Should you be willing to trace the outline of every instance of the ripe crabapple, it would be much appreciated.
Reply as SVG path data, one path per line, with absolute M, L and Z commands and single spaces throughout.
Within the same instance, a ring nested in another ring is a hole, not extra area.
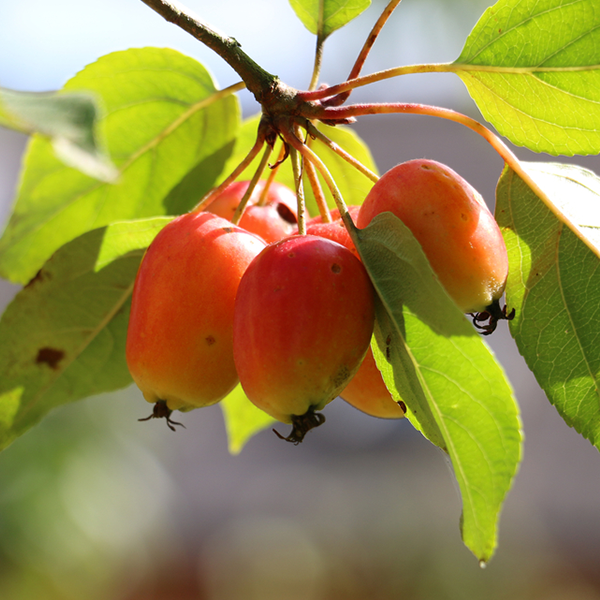
M 240 280 L 249 263 L 266 245 L 262 239 L 213 214 L 201 212 L 186 214 L 176 218 L 160 231 L 147 250 L 139 268 L 134 287 L 126 346 L 126 358 L 131 375 L 148 402 L 156 403 L 154 417 L 169 416 L 172 410 L 188 410 L 213 404 L 225 397 L 238 383 L 233 357 L 233 341 L 232 337 L 234 302 Z
M 361 365 L 354 376 L 340 394 L 343 399 L 356 408 L 375 417 L 386 418 L 404 418 L 405 412 L 393 399 L 385 384 L 376 363 L 370 346 Z M 310 220 L 307 225 L 307 233 L 323 237 L 342 244 L 358 257 L 358 253 L 352 240 L 339 215 L 339 211 L 331 211 L 333 222 L 323 223 L 321 217 L 316 217 Z M 360 206 L 349 206 L 348 209 L 353 219 L 357 218 Z
M 271 182 L 262 203 L 261 199 L 266 181 L 261 179 L 257 184 L 243 213 L 239 226 L 262 237 L 266 242 L 270 243 L 291 235 L 297 228 L 297 200 L 295 192 L 286 186 L 275 181 Z M 232 219 L 237 208 L 249 185 L 250 181 L 239 181 L 231 184 L 215 199 L 208 206 L 205 210 L 228 220 Z
M 332 222 L 323 222 L 320 216 L 315 217 L 309 220 L 306 225 L 306 233 L 326 238 L 341 244 L 351 251 L 358 258 L 360 258 L 357 250 L 342 220 L 339 216 L 339 211 L 335 209 L 331 211 Z M 348 206 L 348 210 L 353 220 L 356 220 L 360 206 Z
M 420 243 L 432 267 L 449 294 L 464 313 L 499 310 L 498 302 L 504 291 L 508 272 L 508 258 L 505 244 L 497 223 L 480 195 L 469 183 L 448 167 L 432 160 L 417 159 L 400 164 L 385 173 L 369 192 L 358 214 L 357 226 L 364 229 L 377 214 L 387 211 L 391 212 L 401 219 Z
M 313 412 L 321 409 L 338 395 L 358 369 L 369 347 L 374 324 L 374 292 L 369 278 L 361 262 L 343 246 L 327 239 L 310 235 L 296 235 L 269 245 L 251 263 L 241 281 L 235 305 L 233 343 L 235 363 L 244 392 L 254 404 L 279 421 L 294 425 L 291 434 L 285 439 L 297 444 L 302 440 L 307 431 L 323 422 L 323 414 Z

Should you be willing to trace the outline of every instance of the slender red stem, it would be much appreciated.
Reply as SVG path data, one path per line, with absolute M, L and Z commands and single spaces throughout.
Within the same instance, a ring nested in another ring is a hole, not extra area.
M 233 224 L 237 225 L 241 219 L 244 211 L 253 193 L 255 188 L 267 165 L 272 149 L 268 144 L 265 144 L 265 149 L 260 162 L 241 200 L 234 213 L 232 220 Z
M 370 51 L 385 24 L 395 9 L 400 4 L 401 0 L 391 0 L 388 5 L 384 10 L 373 27 L 362 48 L 347 79 L 349 81 L 358 78 Z M 339 106 L 345 102 L 350 95 L 351 90 L 349 90 L 327 100 L 325 104 L 329 106 Z
M 227 178 L 218 186 L 209 191 L 194 208 L 189 212 L 197 212 L 203 209 L 232 183 L 236 180 L 239 175 L 250 165 L 252 161 L 258 154 L 265 143 L 265 129 L 261 121 L 259 125 L 257 138 L 253 146 L 247 155 Z
M 346 205 L 334 179 L 326 166 L 314 152 L 295 135 L 288 131 L 281 132 L 291 147 L 304 157 L 305 161 L 309 161 L 315 166 L 322 176 L 330 190 L 340 214 L 343 219 L 350 216 Z
M 312 162 L 308 161 L 305 161 L 305 171 L 313 192 L 318 207 L 322 222 L 327 223 L 332 222 L 332 220 L 326 200 L 315 168 Z
M 311 122 L 307 126 L 307 130 L 309 135 L 317 139 L 327 146 L 331 150 L 337 154 L 373 182 L 377 182 L 380 177 L 343 149 L 319 130 Z
M 282 161 L 285 155 L 285 148 L 282 144 L 278 157 L 276 164 L 272 167 L 271 167 L 265 184 L 261 192 L 259 199 L 256 204 L 258 206 L 264 206 L 266 203 L 269 189 L 276 176 Z
M 297 205 L 298 231 L 300 235 L 306 235 L 306 205 L 302 177 L 303 155 L 298 152 L 296 146 L 292 145 L 290 149 L 290 155 L 294 177 L 297 199 Z M 290 132 L 289 136 L 284 136 L 285 140 L 288 141 L 288 137 L 297 140 L 296 134 Z M 300 143 L 301 147 L 303 145 L 301 141 Z
M 439 64 L 424 64 L 396 67 L 346 81 L 336 85 L 312 91 L 301 91 L 297 93 L 297 97 L 304 101 L 314 101 L 332 97 L 342 93 L 380 81 L 408 74 L 439 72 L 450 72 L 454 71 L 451 63 L 441 63 Z

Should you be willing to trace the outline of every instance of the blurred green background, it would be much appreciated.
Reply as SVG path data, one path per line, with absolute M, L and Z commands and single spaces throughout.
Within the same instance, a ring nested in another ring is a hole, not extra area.
M 600 597 L 600 458 L 597 451 L 562 422 L 524 365 L 504 326 L 489 340 L 512 381 L 522 410 L 526 436 L 524 461 L 501 517 L 498 553 L 484 571 L 461 543 L 459 530 L 460 500 L 447 459 L 406 422 L 388 422 L 367 417 L 337 399 L 326 409 L 327 423 L 297 447 L 279 441 L 269 429 L 253 439 L 238 457 L 228 455 L 222 416 L 218 405 L 180 416 L 187 429 L 172 433 L 162 421 L 136 422 L 152 409 L 134 387 L 109 396 L 95 397 L 59 410 L 0 455 L 0 600 L 447 600 L 592 600 Z M 19 3 L 0 0 L 0 85 L 25 90 L 55 90 L 83 66 L 108 52 L 143 45 L 174 47 L 204 62 L 222 87 L 238 81 L 236 75 L 214 55 L 136 0 L 23 0 Z M 410 158 L 427 157 L 447 163 L 480 190 L 491 205 L 503 162 L 477 136 L 455 124 L 421 117 L 376 117 L 362 118 L 354 127 L 369 144 L 381 171 Z M 310 77 L 314 39 L 298 22 L 286 0 L 227 0 L 220 3 L 188 0 L 187 5 L 217 28 L 237 38 L 252 58 L 293 86 L 305 87 Z M 375 46 L 364 72 L 417 62 L 453 61 L 473 25 L 489 3 L 481 0 L 404 0 Z M 462 83 L 453 75 L 418 75 L 357 90 L 352 101 L 416 101 L 439 104 L 477 116 Z M 362 17 L 332 36 L 325 46 L 323 80 L 333 84 L 344 79 L 383 2 L 376 2 Z M 14 193 L 26 137 L 0 129 L 0 223 L 5 222 Z M 0 308 L 7 304 L 18 288 L 0 281 Z M 258 110 L 250 95 L 242 92 L 243 111 L 249 116 Z M 567 159 L 598 170 L 597 157 Z M 518 149 L 516 154 L 527 159 L 555 160 Z

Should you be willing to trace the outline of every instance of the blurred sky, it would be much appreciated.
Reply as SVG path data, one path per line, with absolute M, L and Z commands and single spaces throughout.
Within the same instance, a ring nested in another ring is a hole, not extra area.
M 210 69 L 222 87 L 240 80 L 233 71 L 210 51 L 177 27 L 167 23 L 139 0 L 53 0 L 25 0 L 18 2 L 1 1 L 0 6 L 0 81 L 3 86 L 21 90 L 40 91 L 56 89 L 81 68 L 107 52 L 148 45 L 173 47 L 200 60 Z M 214 28 L 236 38 L 247 53 L 265 68 L 293 86 L 306 87 L 311 75 L 314 39 L 296 17 L 288 2 L 268 0 L 213 2 L 189 0 L 186 5 Z M 469 31 L 487 4 L 481 0 L 438 1 L 434 0 L 405 0 L 401 17 L 394 15 L 377 42 L 378 49 L 367 62 L 365 72 L 418 62 L 445 62 L 456 58 Z M 330 83 L 341 81 L 350 69 L 359 47 L 377 16 L 377 8 L 384 4 L 377 0 L 368 11 L 348 26 L 334 33 L 326 43 L 322 81 Z M 430 78 L 422 76 L 412 81 L 410 87 L 422 102 L 447 97 L 455 78 Z M 397 81 L 379 87 L 397 91 L 404 85 Z
M 499 555 L 483 573 L 461 543 L 458 526 L 460 503 L 444 456 L 406 424 L 369 419 L 339 402 L 327 407 L 327 426 L 310 434 L 301 448 L 284 444 L 269 431 L 262 432 L 237 458 L 228 455 L 219 407 L 185 414 L 187 429 L 174 435 L 161 422 L 135 423 L 150 410 L 137 389 L 89 400 L 57 412 L 0 456 L 0 536 L 11 542 L 0 546 L 0 597 L 4 600 L 60 598 L 158 599 L 159 579 L 174 568 L 181 584 L 191 572 L 207 595 L 164 594 L 170 600 L 208 598 L 212 600 L 263 600 L 442 599 L 589 600 L 600 598 L 600 586 L 594 575 L 600 546 L 600 460 L 596 449 L 563 424 L 529 373 L 504 326 L 489 341 L 508 372 L 522 407 L 526 434 L 525 459 L 501 521 Z M 43 91 L 56 89 L 81 68 L 107 52 L 148 45 L 173 47 L 204 62 L 222 88 L 239 80 L 233 71 L 211 52 L 137 0 L 0 0 L 0 85 L 18 90 Z M 285 0 L 188 0 L 187 5 L 213 26 L 236 38 L 257 62 L 292 86 L 305 87 L 311 75 L 314 41 Z M 425 156 L 447 163 L 476 185 L 491 204 L 502 162 L 480 139 L 455 124 L 419 118 L 377 117 L 358 122 L 356 129 L 369 142 L 381 170 L 412 157 Z M 482 0 L 404 0 L 375 46 L 364 73 L 404 64 L 451 61 L 458 56 L 468 33 L 489 2 Z M 408 76 L 355 92 L 352 99 L 420 101 L 476 113 L 461 82 L 453 75 Z M 378 3 L 347 27 L 333 34 L 326 44 L 322 80 L 332 84 L 344 79 L 382 4 Z M 26 137 L 0 129 L 0 222 L 8 215 Z M 105 595 L 91 594 L 101 574 L 119 580 L 119 563 L 127 572 L 120 586 Z M 17 575 L 46 572 L 35 594 Z M 5 305 L 18 288 L 0 282 L 0 305 Z M 245 91 L 241 96 L 246 115 L 256 112 L 257 106 Z M 278 578 L 265 571 L 265 563 L 278 565 Z M 69 440 L 73 450 L 63 456 L 58 449 Z M 50 597 L 48 581 L 62 591 Z M 591 166 L 597 158 L 579 161 Z M 10 575 L 11 587 L 2 586 Z

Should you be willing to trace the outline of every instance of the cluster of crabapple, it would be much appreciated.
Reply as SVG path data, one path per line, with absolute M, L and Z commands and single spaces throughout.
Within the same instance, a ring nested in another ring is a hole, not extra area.
M 374 287 L 337 210 L 332 211 L 330 222 L 318 217 L 309 220 L 302 236 L 297 229 L 296 194 L 280 183 L 259 181 L 238 226 L 230 220 L 250 183 L 244 180 L 231 185 L 204 210 L 188 213 L 174 219 L 157 235 L 144 256 L 134 286 L 126 349 L 127 364 L 134 380 L 154 409 L 152 417 L 165 417 L 171 430 L 176 423 L 169 418 L 173 410 L 186 411 L 220 402 L 240 383 L 250 401 L 275 419 L 293 426 L 286 440 L 298 444 L 307 431 L 325 421 L 321 410 L 338 395 L 363 412 L 382 418 L 403 418 L 406 408 L 402 401 L 395 402 L 378 370 L 370 346 L 374 325 Z M 410 228 L 449 295 L 464 313 L 475 313 L 473 324 L 490 334 L 498 318 L 510 318 L 498 308 L 508 272 L 508 260 L 502 234 L 480 195 L 461 177 L 445 165 L 424 159 L 405 162 L 386 172 L 372 188 L 362 205 L 349 207 L 350 216 L 361 229 L 379 213 L 391 211 Z

